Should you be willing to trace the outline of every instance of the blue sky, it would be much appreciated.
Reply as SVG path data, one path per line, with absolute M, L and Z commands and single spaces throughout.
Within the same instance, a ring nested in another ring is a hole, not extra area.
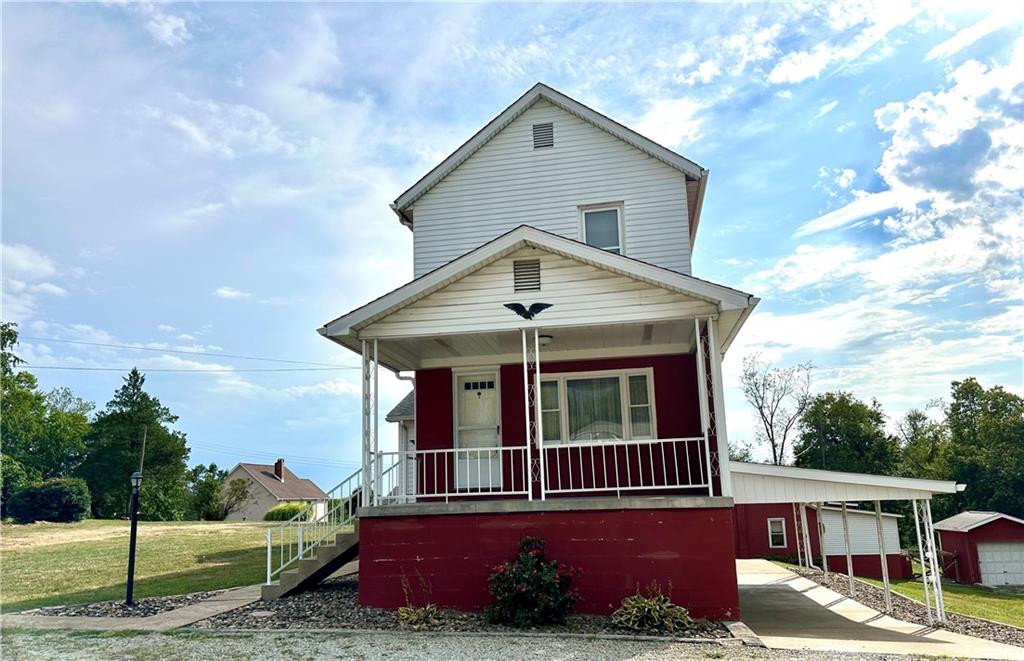
M 693 264 L 695 275 L 748 290 L 764 299 L 725 361 L 731 438 L 749 440 L 754 422 L 734 384 L 743 355 L 756 352 L 781 365 L 812 359 L 815 390 L 842 388 L 882 402 L 891 420 L 948 392 L 949 381 L 969 375 L 1022 392 L 1024 125 L 1024 43 L 1021 13 L 1006 6 L 882 4 L 606 5 L 7 4 L 3 22 L 3 318 L 22 324 L 22 354 L 31 365 L 233 371 L 149 372 L 147 387 L 179 416 L 196 462 L 268 461 L 279 455 L 327 488 L 342 479 L 359 456 L 357 371 L 242 372 L 288 365 L 167 351 L 225 353 L 354 366 L 358 358 L 315 334 L 319 324 L 411 279 L 411 234 L 398 223 L 387 204 L 538 79 L 687 155 L 712 171 Z M 121 380 L 119 372 L 35 370 L 44 388 L 65 384 L 102 407 Z M 383 378 L 382 405 L 396 403 L 408 385 Z M 143 346 L 156 352 L 102 347 L 28 337 Z

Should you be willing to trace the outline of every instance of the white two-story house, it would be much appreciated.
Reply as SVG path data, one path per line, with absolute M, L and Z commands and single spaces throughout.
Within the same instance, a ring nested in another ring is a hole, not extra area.
M 538 83 L 395 200 L 391 209 L 414 236 L 414 280 L 323 325 L 320 334 L 361 355 L 363 363 L 363 469 L 329 493 L 337 504 L 323 529 L 332 530 L 359 515 L 360 599 L 365 606 L 404 606 L 403 578 L 423 576 L 440 606 L 472 610 L 487 605 L 486 566 L 510 558 L 523 535 L 543 535 L 551 556 L 582 569 L 580 610 L 607 614 L 641 585 L 656 581 L 695 616 L 731 619 L 739 614 L 733 523 L 737 480 L 745 480 L 744 502 L 795 502 L 793 493 L 767 495 L 760 478 L 782 480 L 785 476 L 740 475 L 728 459 L 721 362 L 759 300 L 753 295 L 693 276 L 691 264 L 708 177 L 707 169 L 549 87 Z M 413 399 L 390 416 L 414 433 L 415 441 L 384 452 L 378 427 L 377 375 L 381 368 L 415 377 Z M 285 528 L 272 544 L 268 580 L 308 551 L 312 530 L 296 545 Z

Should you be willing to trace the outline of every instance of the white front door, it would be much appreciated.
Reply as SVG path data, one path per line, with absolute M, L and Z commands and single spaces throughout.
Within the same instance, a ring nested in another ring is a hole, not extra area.
M 977 544 L 979 566 L 982 584 L 991 586 L 1014 585 L 1024 585 L 1024 543 L 1018 542 L 993 542 Z
M 456 485 L 459 490 L 471 490 L 496 488 L 501 486 L 500 442 L 500 403 L 497 373 L 459 374 L 456 383 L 457 394 L 456 417 Z

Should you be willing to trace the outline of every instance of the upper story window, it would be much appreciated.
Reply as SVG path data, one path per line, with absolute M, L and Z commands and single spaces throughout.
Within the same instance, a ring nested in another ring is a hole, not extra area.
M 605 205 L 607 206 L 581 208 L 582 239 L 586 244 L 617 254 L 623 254 L 623 210 L 621 205 Z

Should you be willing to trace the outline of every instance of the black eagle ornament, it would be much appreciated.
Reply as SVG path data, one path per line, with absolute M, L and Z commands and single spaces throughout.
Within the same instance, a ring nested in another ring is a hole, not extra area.
M 503 305 L 525 319 L 531 320 L 538 314 L 544 310 L 553 306 L 553 304 L 551 304 L 540 302 L 536 302 L 531 304 L 529 308 L 519 303 L 507 303 Z

